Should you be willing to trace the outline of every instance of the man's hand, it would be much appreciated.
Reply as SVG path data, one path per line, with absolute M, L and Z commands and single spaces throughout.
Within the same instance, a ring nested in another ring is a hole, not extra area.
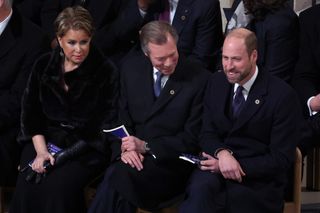
M 223 150 L 218 153 L 218 159 L 219 169 L 221 173 L 224 177 L 225 179 L 229 179 L 234 180 L 240 183 L 241 181 L 242 183 L 242 177 L 246 175 L 245 174 L 242 169 L 238 161 L 231 155 L 229 151 L 225 150 Z
M 211 156 L 212 155 L 206 154 L 204 151 L 202 154 L 203 157 L 207 158 L 207 160 L 204 160 L 200 162 L 200 164 L 199 168 L 204 171 L 209 171 L 213 173 L 219 172 L 219 165 L 218 160 Z
M 146 153 L 145 146 L 145 142 L 136 137 L 132 136 L 130 136 L 122 138 L 122 142 L 121 149 L 122 152 L 133 151 L 143 154 Z
M 139 172 L 140 171 L 143 169 L 143 165 L 142 163 L 144 159 L 144 156 L 141 154 L 134 151 L 126 151 L 121 154 L 121 159 L 125 164 L 129 164 L 132 168 L 136 168 Z

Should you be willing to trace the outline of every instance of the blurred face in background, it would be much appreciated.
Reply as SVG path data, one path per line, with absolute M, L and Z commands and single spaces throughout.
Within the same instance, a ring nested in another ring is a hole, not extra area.
M 60 37 L 58 37 L 58 41 L 60 46 L 63 50 L 65 57 L 65 65 L 67 65 L 73 67 L 78 66 L 85 60 L 89 53 L 90 48 L 90 44 L 91 38 L 86 31 L 82 30 L 75 30 L 71 29 L 67 31 L 67 32 L 64 36 Z

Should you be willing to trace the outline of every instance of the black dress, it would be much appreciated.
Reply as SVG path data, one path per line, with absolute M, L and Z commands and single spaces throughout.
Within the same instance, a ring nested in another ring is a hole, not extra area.
M 116 109 L 118 85 L 118 77 L 114 65 L 104 58 L 101 53 L 91 46 L 89 55 L 83 63 L 76 70 L 63 74 L 62 69 L 62 58 L 59 53 L 59 49 L 55 49 L 52 53 L 42 56 L 35 64 L 24 94 L 22 105 L 21 128 L 21 140 L 25 145 L 22 155 L 20 165 L 25 167 L 36 155 L 31 139 L 33 135 L 45 135 L 46 142 L 50 142 L 62 148 L 70 146 L 80 140 L 84 141 L 89 144 L 86 152 L 75 159 L 69 160 L 64 164 L 55 168 L 38 184 L 29 183 L 25 179 L 26 173 L 21 173 L 18 178 L 16 189 L 10 208 L 11 213 L 23 212 L 56 213 L 86 212 L 83 194 L 83 189 L 91 180 L 95 176 L 104 170 L 109 156 L 107 142 L 101 133 L 101 128 L 110 128 L 116 119 Z M 61 87 L 64 80 L 69 88 L 68 93 Z

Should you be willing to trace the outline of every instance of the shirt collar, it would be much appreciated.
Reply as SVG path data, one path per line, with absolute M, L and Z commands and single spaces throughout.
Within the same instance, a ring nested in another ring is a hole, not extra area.
M 255 72 L 253 76 L 243 85 L 242 85 L 244 89 L 243 92 L 244 94 L 248 95 L 252 86 L 254 83 L 257 77 L 258 73 L 258 67 L 256 66 Z M 234 88 L 234 93 L 239 85 L 238 83 L 237 83 L 235 83 Z
M 1 22 L 0 23 L 0 35 L 1 35 L 8 24 L 8 23 L 12 16 L 13 11 L 12 10 L 11 8 L 10 14 Z

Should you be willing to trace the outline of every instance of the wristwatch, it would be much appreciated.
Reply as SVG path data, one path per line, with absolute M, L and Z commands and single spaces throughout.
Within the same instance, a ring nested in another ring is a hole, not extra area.
M 144 143 L 144 148 L 146 152 L 149 152 L 151 150 L 147 142 Z

